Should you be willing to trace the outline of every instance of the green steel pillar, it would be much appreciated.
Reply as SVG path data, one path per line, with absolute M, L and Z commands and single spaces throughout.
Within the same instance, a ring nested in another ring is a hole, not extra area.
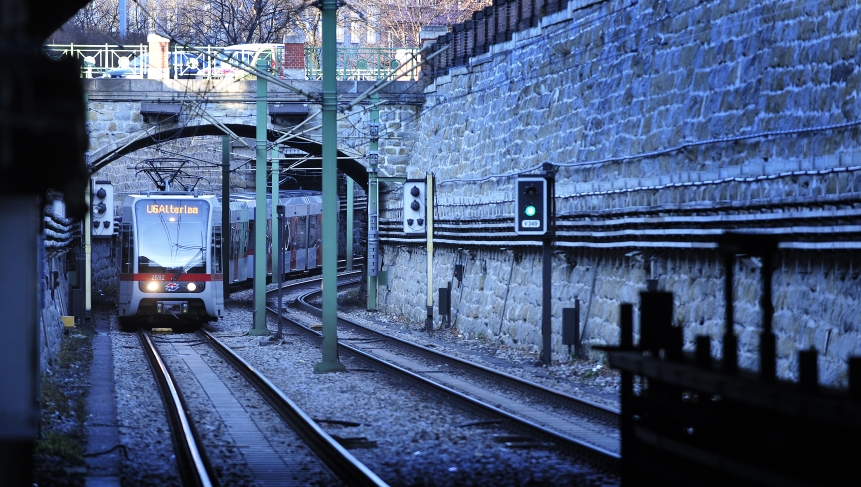
M 230 177 L 230 137 L 225 135 L 222 139 L 222 240 L 222 253 L 223 293 L 225 302 L 230 298 L 230 283 L 231 282 L 229 265 L 230 245 L 230 214 L 229 199 Z
M 272 283 L 281 282 L 277 279 L 277 275 L 279 268 L 279 262 L 281 257 L 280 252 L 279 232 L 277 228 L 278 217 L 277 216 L 277 207 L 280 203 L 279 186 L 280 172 L 278 156 L 277 150 L 274 150 L 274 156 L 271 163 L 272 171 L 272 193 L 271 220 L 272 224 L 271 229 L 271 238 L 272 260 L 271 264 L 272 272 Z
M 347 188 L 347 205 L 346 228 L 346 271 L 350 273 L 353 269 L 353 237 L 354 203 L 354 181 L 348 177 L 346 178 Z
M 323 279 L 322 326 L 323 332 L 322 361 L 314 365 L 314 373 L 345 371 L 344 365 L 340 363 L 338 355 L 337 328 L 337 227 L 338 200 L 337 195 L 337 99 L 336 66 L 336 16 L 338 0 L 322 0 L 322 90 L 323 94 L 322 107 L 322 161 L 323 165 L 322 182 L 323 204 L 322 239 L 322 267 Z
M 368 224 L 367 293 L 367 310 L 374 312 L 377 308 L 377 278 L 379 267 L 378 212 L 378 181 L 377 176 L 378 152 L 379 118 L 379 112 L 378 108 L 379 96 L 375 93 L 371 98 L 372 108 L 370 112 L 370 130 L 371 134 L 368 151 L 368 165 L 367 169 L 369 178 L 368 191 Z
M 253 336 L 266 336 L 270 334 L 266 326 L 266 260 L 266 193 L 267 187 L 266 180 L 267 158 L 267 83 L 265 77 L 257 77 L 256 165 L 255 172 L 256 203 L 255 214 L 255 249 L 253 290 L 254 288 L 254 326 L 249 334 Z M 265 61 L 261 61 L 260 69 L 267 69 Z

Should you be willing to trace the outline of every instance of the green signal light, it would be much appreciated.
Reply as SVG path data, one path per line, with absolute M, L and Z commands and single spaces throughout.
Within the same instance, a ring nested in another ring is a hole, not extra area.
M 525 208 L 525 214 L 530 217 L 534 216 L 536 213 L 536 207 L 532 205 L 530 205 Z

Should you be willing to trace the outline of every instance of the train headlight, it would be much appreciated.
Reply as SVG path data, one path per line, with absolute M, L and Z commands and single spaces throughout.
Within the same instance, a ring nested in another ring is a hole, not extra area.
M 189 292 L 193 292 L 197 289 L 197 285 L 195 283 L 191 282 L 187 284 L 187 289 Z
M 147 289 L 152 292 L 153 292 L 157 291 L 159 287 L 159 283 L 155 281 L 152 281 L 147 284 Z

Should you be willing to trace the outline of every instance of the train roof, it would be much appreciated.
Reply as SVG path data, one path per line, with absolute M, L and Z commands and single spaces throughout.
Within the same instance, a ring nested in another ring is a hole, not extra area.
M 184 191 L 149 191 L 145 192 L 131 193 L 126 196 L 133 197 L 174 197 L 181 196 L 199 198 L 210 198 L 215 197 L 215 195 L 202 193 L 195 191 L 188 192 Z

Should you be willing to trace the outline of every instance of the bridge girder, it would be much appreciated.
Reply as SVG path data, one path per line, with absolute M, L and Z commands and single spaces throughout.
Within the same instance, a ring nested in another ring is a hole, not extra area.
M 90 161 L 89 167 L 90 175 L 94 174 L 112 162 L 132 152 L 169 140 L 199 136 L 216 136 L 229 135 L 220 128 L 211 124 L 206 124 L 166 129 L 152 134 L 146 134 L 116 150 L 107 150 Z M 338 170 L 350 177 L 366 191 L 368 190 L 368 176 L 366 167 L 351 157 L 339 150 L 337 154 L 338 160 L 337 164 Z M 292 139 L 281 143 L 318 157 L 322 157 L 322 144 L 305 140 Z M 224 126 L 234 134 L 240 137 L 253 139 L 256 135 L 256 129 L 255 125 L 237 124 L 224 124 Z M 268 142 L 274 142 L 282 136 L 283 132 L 267 130 L 267 138 Z

